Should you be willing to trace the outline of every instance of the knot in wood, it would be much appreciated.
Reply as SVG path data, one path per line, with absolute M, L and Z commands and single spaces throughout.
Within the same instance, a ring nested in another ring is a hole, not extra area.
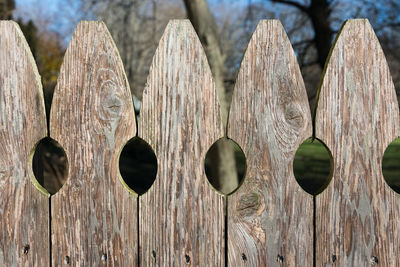
M 6 164 L 0 164 L 0 180 L 3 179 L 4 179 L 10 176 L 10 170 L 4 165 Z
M 279 81 L 281 82 L 280 86 L 280 90 L 278 92 L 278 105 L 279 105 L 285 119 L 286 123 L 287 123 L 292 127 L 295 129 L 299 129 L 303 127 L 304 121 L 302 113 L 303 113 L 300 109 L 300 107 L 297 102 L 298 101 L 295 97 L 293 92 L 292 92 L 284 81 Z
M 236 209 L 241 215 L 242 216 L 247 216 L 247 217 L 255 215 L 260 206 L 260 198 L 258 194 L 256 193 L 250 193 L 242 195 L 237 203 Z
M 123 101 L 118 93 L 120 90 L 119 86 L 112 81 L 108 80 L 101 84 L 101 94 L 97 104 L 98 106 L 98 113 L 101 120 L 106 121 L 118 119 L 122 115 Z
M 81 193 L 81 189 L 83 186 L 83 182 L 79 178 L 75 178 L 75 180 L 74 178 L 72 182 L 71 180 L 71 190 L 73 194 L 77 194 L 76 195 Z
M 303 118 L 302 113 L 296 105 L 295 103 L 288 103 L 284 108 L 284 115 L 286 122 L 290 125 L 295 129 L 301 129 L 303 125 Z

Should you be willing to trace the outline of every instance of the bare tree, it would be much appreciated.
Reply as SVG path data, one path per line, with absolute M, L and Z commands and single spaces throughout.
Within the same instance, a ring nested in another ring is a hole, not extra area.
M 224 127 L 227 125 L 228 109 L 229 104 L 227 100 L 227 95 L 224 83 L 224 66 L 225 56 L 222 52 L 219 39 L 217 26 L 214 18 L 211 13 L 205 0 L 184 0 L 188 15 L 197 33 L 204 48 L 215 82 L 221 108 L 221 115 Z M 216 144 L 216 148 L 210 155 L 214 164 L 211 173 L 211 178 L 218 189 L 224 193 L 228 193 L 234 190 L 238 185 L 238 179 L 234 151 L 234 147 L 226 140 L 222 140 Z
M 335 35 L 346 18 L 366 17 L 370 20 L 375 30 L 383 48 L 388 57 L 388 62 L 392 72 L 397 91 L 400 91 L 400 78 L 397 74 L 400 59 L 396 58 L 399 40 L 400 19 L 398 15 L 400 11 L 400 3 L 395 0 L 376 1 L 370 0 L 353 1 L 335 0 L 263 0 L 266 2 L 278 4 L 282 6 L 291 7 L 299 13 L 305 18 L 304 23 L 300 23 L 292 24 L 289 30 L 289 36 L 303 30 L 298 41 L 293 43 L 294 49 L 298 52 L 299 60 L 307 87 L 308 95 L 311 103 L 315 100 L 317 85 L 320 75 L 328 56 Z
M 184 16 L 183 9 L 176 6 L 172 2 L 167 6 L 159 1 L 155 0 L 93 0 L 82 2 L 84 9 L 89 10 L 97 18 L 103 20 L 106 24 L 119 50 L 131 88 L 133 94 L 136 111 L 139 112 L 141 98 L 152 58 L 157 47 L 160 38 L 169 18 L 173 17 L 171 12 L 175 11 L 174 15 L 178 18 Z
M 15 8 L 15 1 L 13 0 L 0 0 L 0 20 L 7 20 L 12 18 L 12 14 Z
M 69 26 L 69 30 L 61 33 L 70 35 L 77 22 L 82 19 L 90 19 L 97 18 L 105 21 L 118 47 L 134 97 L 135 107 L 138 113 L 141 98 L 151 61 L 165 27 L 169 19 L 183 18 L 188 15 L 204 47 L 216 84 L 218 96 L 220 100 L 223 123 L 226 124 L 232 89 L 241 59 L 256 25 L 260 19 L 277 18 L 281 20 L 288 34 L 298 58 L 305 82 L 311 106 L 315 100 L 318 82 L 335 35 L 345 18 L 358 17 L 366 17 L 370 19 L 385 51 L 398 93 L 400 88 L 400 59 L 397 52 L 400 48 L 400 2 L 393 0 L 378 1 L 374 0 L 346 1 L 348 0 L 249 0 L 247 6 L 240 2 L 240 8 L 234 7 L 235 1 L 213 1 L 209 3 L 205 0 L 65 0 L 60 1 L 65 6 L 59 10 L 56 18 L 63 17 Z M 228 193 L 237 187 L 238 181 L 233 148 L 228 147 L 227 142 L 221 142 L 211 154 L 214 165 L 211 175 L 215 186 L 223 192 Z M 0 18 L 9 19 L 14 8 L 14 0 L 0 0 Z M 213 7 L 213 13 L 210 12 L 209 5 Z M 39 16 L 38 20 L 43 20 L 43 16 Z M 66 43 L 69 38 L 64 37 Z
M 184 10 L 179 2 L 172 1 L 142 0 L 94 0 L 86 2 L 82 1 L 84 9 L 89 10 L 97 18 L 104 20 L 112 35 L 120 52 L 134 97 L 135 106 L 138 113 L 142 93 L 152 58 L 156 49 L 159 40 L 169 19 L 183 18 L 185 15 Z M 224 83 L 224 56 L 218 42 L 218 28 L 214 19 L 208 9 L 206 1 L 199 1 L 186 1 L 185 4 L 191 20 L 203 44 L 215 79 L 221 105 L 222 117 L 225 126 L 227 119 L 227 105 Z M 236 188 L 238 184 L 233 146 L 225 140 L 216 145 L 218 152 L 211 153 L 213 163 L 220 163 L 213 165 L 212 172 L 213 184 L 221 191 L 227 193 Z M 201 16 L 206 15 L 206 19 L 197 19 L 197 12 L 193 18 L 191 11 L 201 12 Z M 198 25 L 203 28 L 205 22 L 205 31 L 199 31 Z M 197 5 L 201 9 L 194 11 Z
M 333 29 L 332 31 L 330 17 L 332 12 L 332 3 L 335 1 L 325 0 L 311 0 L 307 5 L 305 1 L 279 0 L 267 0 L 273 3 L 278 3 L 293 7 L 307 16 L 311 23 L 314 34 L 314 38 L 307 40 L 302 40 L 302 42 L 306 44 L 309 43 L 315 45 L 317 52 L 317 58 L 315 63 L 318 63 L 321 68 L 323 68 L 330 49 L 333 37 L 335 33 Z

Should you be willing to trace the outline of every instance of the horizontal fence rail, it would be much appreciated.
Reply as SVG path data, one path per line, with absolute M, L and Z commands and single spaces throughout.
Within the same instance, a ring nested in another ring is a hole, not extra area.
M 27 43 L 18 25 L 10 21 L 0 21 L 0 266 L 322 266 L 367 266 L 374 263 L 383 266 L 400 266 L 400 197 L 384 181 L 381 165 L 384 149 L 400 135 L 399 112 L 394 86 L 383 52 L 372 28 L 366 19 L 348 20 L 338 34 L 326 64 L 318 93 L 315 115 L 312 119 L 303 79 L 291 44 L 280 22 L 276 20 L 262 20 L 253 34 L 239 70 L 226 130 L 220 118 L 220 107 L 211 72 L 201 44 L 189 20 L 174 20 L 169 23 L 155 53 L 144 92 L 140 118 L 136 121 L 129 85 L 116 46 L 103 22 L 79 22 L 65 55 L 54 94 L 47 133 L 45 107 L 39 73 Z M 224 196 L 215 191 L 208 182 L 203 167 L 205 155 L 212 144 L 225 135 L 236 142 L 246 154 L 247 170 L 243 183 L 234 194 Z M 323 192 L 314 197 L 300 187 L 293 174 L 293 159 L 300 144 L 310 137 L 320 139 L 331 151 L 333 164 L 332 179 Z M 157 158 L 157 177 L 151 188 L 140 197 L 126 185 L 119 174 L 118 160 L 124 145 L 136 135 L 152 146 Z M 32 159 L 37 143 L 47 136 L 57 140 L 66 152 L 69 165 L 68 179 L 59 192 L 52 196 L 35 179 L 32 169 Z

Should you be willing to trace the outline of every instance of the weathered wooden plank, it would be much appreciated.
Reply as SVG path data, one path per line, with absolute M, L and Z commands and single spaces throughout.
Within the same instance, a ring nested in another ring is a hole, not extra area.
M 142 266 L 224 266 L 224 221 L 223 196 L 212 189 L 204 173 L 204 156 L 214 141 L 223 136 L 223 130 L 220 118 L 220 110 L 212 77 L 204 52 L 193 28 L 188 20 L 176 20 L 170 22 L 167 27 L 154 57 L 143 99 L 138 126 L 139 136 L 148 142 L 153 148 L 158 159 L 158 173 L 153 186 L 143 195 L 139 197 L 140 205 L 139 233 L 140 237 L 140 258 Z
M 126 142 L 136 134 L 136 128 L 133 105 L 127 80 L 117 50 L 105 25 L 100 22 L 81 22 L 77 27 L 66 53 L 55 92 L 51 110 L 50 125 L 50 136 L 57 140 L 65 150 L 69 163 L 69 171 L 68 180 L 58 193 L 52 197 L 52 266 L 61 266 L 68 263 L 74 266 L 97 266 L 101 264 L 125 266 L 134 266 L 137 262 L 137 196 L 132 192 L 128 192 L 121 182 L 118 166 L 119 153 Z
M 384 55 L 372 28 L 366 19 L 348 20 L 344 25 L 331 53 L 320 90 L 315 125 L 316 137 L 324 141 L 331 151 L 334 161 L 333 178 L 326 190 L 316 198 L 316 266 L 367 266 L 376 262 L 381 266 L 399 266 L 400 244 L 400 197 L 386 184 L 382 175 L 381 162 L 384 151 L 391 141 L 399 135 L 399 111 L 394 87 Z
M 275 266 L 279 263 L 290 266 L 311 266 L 313 258 L 313 232 L 312 196 L 303 191 L 297 183 L 292 170 L 293 161 L 296 150 L 303 141 L 312 135 L 311 117 L 305 87 L 295 55 L 281 23 L 277 20 L 264 20 L 259 23 L 247 48 L 236 82 L 228 124 L 228 137 L 234 140 L 242 147 L 247 159 L 247 170 L 245 179 L 238 191 L 228 197 L 228 266 Z
M 41 82 L 36 65 L 27 43 L 18 25 L 11 21 L 0 21 L 0 266 L 45 266 L 49 264 L 49 195 L 34 178 L 31 161 L 36 143 L 47 134 L 44 102 Z

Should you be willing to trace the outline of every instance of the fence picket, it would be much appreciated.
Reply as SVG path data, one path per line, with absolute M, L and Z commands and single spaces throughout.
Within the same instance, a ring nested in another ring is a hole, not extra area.
M 46 266 L 49 262 L 49 195 L 46 190 L 42 188 L 34 178 L 31 161 L 36 143 L 46 136 L 47 131 L 44 102 L 40 77 L 30 49 L 19 27 L 15 22 L 7 21 L 0 21 L 0 220 L 0 266 Z
M 381 162 L 385 148 L 399 135 L 399 111 L 394 87 L 383 52 L 367 19 L 348 20 L 344 25 L 332 49 L 320 90 L 315 125 L 316 137 L 325 142 L 332 152 L 334 163 L 333 178 L 326 190 L 316 197 L 316 266 L 366 266 L 377 263 L 381 266 L 398 266 L 400 251 L 400 200 L 397 194 L 386 184 L 382 175 Z
M 280 262 L 290 266 L 311 266 L 313 254 L 313 231 L 312 196 L 303 191 L 297 183 L 292 170 L 293 161 L 296 150 L 303 141 L 312 135 L 312 128 L 310 111 L 304 84 L 294 52 L 283 28 L 279 20 L 264 20 L 259 23 L 251 39 L 240 68 L 233 96 L 228 125 L 228 137 L 234 139 L 242 148 L 247 158 L 247 172 L 243 183 L 236 193 L 228 197 L 228 266 L 275 266 Z
M 176 20 L 169 23 L 161 40 L 153 60 L 144 94 L 138 126 L 139 136 L 148 142 L 153 148 L 158 160 L 158 173 L 153 186 L 143 195 L 139 197 L 140 209 L 140 254 L 141 266 L 184 266 L 188 264 L 195 266 L 224 266 L 224 221 L 223 196 L 211 189 L 204 172 L 204 156 L 214 141 L 223 136 L 223 131 L 215 87 L 205 54 L 193 28 L 188 20 L 180 21 Z
M 119 55 L 112 39 L 104 24 L 100 22 L 80 22 L 75 32 L 65 55 L 54 96 L 50 119 L 50 135 L 62 145 L 68 158 L 69 166 L 68 179 L 60 191 L 51 198 L 52 208 L 52 266 L 62 266 L 68 263 L 73 266 L 99 266 L 102 262 L 110 265 L 131 266 L 137 265 L 137 196 L 126 189 L 120 181 L 118 162 L 119 154 L 124 144 L 136 134 L 136 127 L 133 105 L 128 84 Z
M 204 158 L 211 145 L 224 135 L 216 89 L 206 57 L 196 33 L 188 20 L 174 20 L 168 24 L 154 57 L 145 90 L 137 129 L 129 87 L 117 49 L 105 25 L 100 22 L 80 22 L 65 55 L 54 96 L 50 117 L 50 136 L 61 144 L 68 158 L 69 172 L 65 185 L 49 201 L 49 194 L 33 177 L 31 162 L 35 145 L 47 134 L 44 102 L 40 79 L 33 57 L 18 25 L 9 21 L 0 21 L 0 266 L 101 266 L 187 266 L 275 266 L 279 264 L 290 266 L 367 266 L 374 263 L 383 266 L 398 266 L 400 251 L 400 198 L 384 181 L 381 165 L 384 150 L 400 133 L 399 109 L 394 87 L 384 55 L 372 28 L 366 19 L 348 20 L 338 35 L 325 68 L 317 99 L 314 136 L 324 142 L 331 151 L 333 159 L 333 179 L 313 204 L 312 197 L 300 188 L 293 175 L 293 159 L 298 146 L 312 134 L 312 122 L 305 88 L 296 57 L 281 23 L 276 20 L 261 20 L 251 39 L 238 74 L 228 121 L 227 136 L 238 143 L 246 154 L 247 172 L 243 185 L 227 199 L 227 214 L 224 214 L 224 197 L 211 188 L 204 173 Z M 139 197 L 125 185 L 119 173 L 119 156 L 124 144 L 137 133 L 154 149 L 158 163 L 157 177 L 149 191 Z

